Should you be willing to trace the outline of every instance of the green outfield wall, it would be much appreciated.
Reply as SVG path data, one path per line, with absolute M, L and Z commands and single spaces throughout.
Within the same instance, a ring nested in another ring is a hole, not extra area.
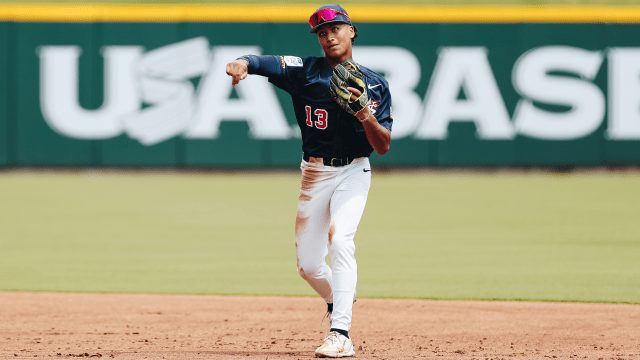
M 185 14 L 174 12 L 152 15 L 151 22 L 122 11 L 119 17 L 98 11 L 75 18 L 70 15 L 9 13 L 6 7 L 0 26 L 0 166 L 259 166 L 296 166 L 301 160 L 301 143 L 289 96 L 255 75 L 233 89 L 224 70 L 228 62 L 246 53 L 300 56 L 321 55 L 321 48 L 303 20 L 256 18 L 251 22 L 210 22 L 215 16 L 184 21 Z M 482 17 L 458 16 L 467 23 L 453 21 L 444 15 L 438 23 L 424 15 L 421 22 L 382 21 L 383 17 L 362 17 L 353 57 L 362 64 L 385 75 L 390 84 L 393 100 L 394 127 L 391 150 L 383 157 L 374 156 L 376 163 L 394 166 L 563 166 L 623 165 L 640 164 L 640 27 L 633 18 L 621 22 L 580 23 L 589 17 L 560 19 L 542 17 L 522 19 L 514 15 L 483 23 Z
M 8 129 L 9 124 L 8 120 L 9 116 L 8 99 L 8 91 L 9 87 L 8 76 L 8 56 L 7 52 L 8 46 L 8 42 L 9 28 L 7 23 L 0 23 L 0 166 L 5 166 L 8 159 L 9 144 Z

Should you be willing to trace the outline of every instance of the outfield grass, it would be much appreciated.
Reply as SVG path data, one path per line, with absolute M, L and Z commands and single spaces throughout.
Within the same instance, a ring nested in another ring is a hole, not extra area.
M 236 294 L 313 295 L 313 291 L 296 273 L 293 233 L 299 182 L 298 173 L 238 174 L 111 173 L 107 172 L 41 173 L 27 171 L 0 173 L 0 290 Z M 358 295 L 362 297 L 404 297 L 446 299 L 503 299 L 640 303 L 640 244 L 638 226 L 640 183 L 637 174 L 477 174 L 451 173 L 375 174 L 369 201 L 356 238 L 359 275 Z

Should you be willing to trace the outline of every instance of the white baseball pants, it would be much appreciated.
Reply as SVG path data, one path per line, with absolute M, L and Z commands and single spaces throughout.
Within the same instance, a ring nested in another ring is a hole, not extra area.
M 295 235 L 298 272 L 327 303 L 333 303 L 332 328 L 349 331 L 351 324 L 353 303 L 355 296 L 357 277 L 354 237 L 365 207 L 371 182 L 371 175 L 369 158 L 356 158 L 351 164 L 341 167 L 325 166 L 320 159 L 312 158 L 307 162 L 303 160 L 301 166 L 302 174 L 301 187 L 297 212 Z M 325 261 L 326 254 L 330 254 L 331 269 Z

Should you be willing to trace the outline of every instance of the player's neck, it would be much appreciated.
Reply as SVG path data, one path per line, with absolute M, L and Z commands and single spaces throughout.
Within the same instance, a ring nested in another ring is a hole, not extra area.
M 331 57 L 325 54 L 325 58 L 332 69 L 335 68 L 336 65 L 340 64 L 343 60 L 352 59 L 353 57 L 351 49 L 349 49 L 349 50 L 339 57 Z

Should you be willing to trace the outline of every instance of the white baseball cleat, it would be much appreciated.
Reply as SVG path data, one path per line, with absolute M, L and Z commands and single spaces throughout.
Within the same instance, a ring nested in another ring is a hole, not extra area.
M 316 357 L 325 357 L 332 358 L 349 357 L 354 355 L 355 353 L 353 345 L 351 339 L 335 331 L 328 334 L 324 341 L 323 345 L 316 349 L 315 354 Z

